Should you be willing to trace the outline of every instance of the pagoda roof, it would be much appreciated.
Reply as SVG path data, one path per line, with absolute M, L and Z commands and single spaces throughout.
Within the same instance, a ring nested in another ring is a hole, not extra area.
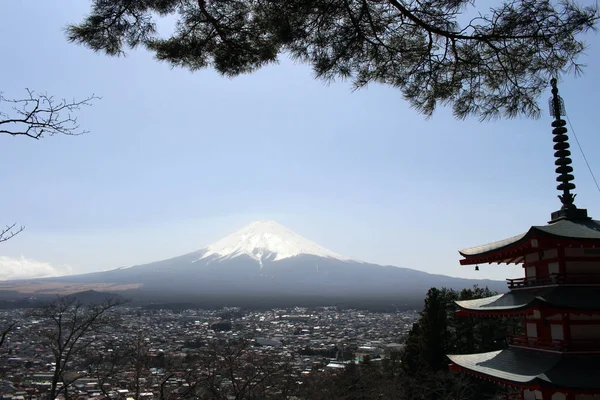
M 600 357 L 596 355 L 569 355 L 514 348 L 509 348 L 504 350 L 478 354 L 458 355 L 448 355 L 449 359 L 456 365 L 473 373 L 495 378 L 502 381 L 522 386 L 553 386 L 562 388 L 579 389 L 598 389 L 598 376 L 600 376 Z
M 600 287 L 562 286 L 554 286 L 534 289 L 518 290 L 485 298 L 461 301 L 456 301 L 456 304 L 463 310 L 475 313 L 486 313 L 501 314 L 504 312 L 511 313 L 529 310 L 536 306 L 543 305 L 560 309 L 575 309 L 585 311 L 600 311 Z
M 559 239 L 583 241 L 598 241 L 600 246 L 600 221 L 588 219 L 575 221 L 571 220 L 564 219 L 542 226 L 532 226 L 527 232 L 502 240 L 483 245 L 465 249 L 458 252 L 467 259 L 461 261 L 462 264 L 480 262 L 499 262 L 511 257 L 510 252 L 514 254 L 515 250 L 519 250 L 531 247 L 535 247 L 530 243 L 530 239 L 538 237 L 545 237 Z

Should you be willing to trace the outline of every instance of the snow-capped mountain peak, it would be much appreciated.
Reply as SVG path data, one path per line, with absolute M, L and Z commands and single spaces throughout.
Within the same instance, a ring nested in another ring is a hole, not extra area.
M 271 221 L 257 221 L 222 239 L 204 249 L 204 253 L 200 259 L 215 256 L 219 259 L 229 259 L 244 255 L 250 256 L 262 264 L 262 260 L 276 261 L 296 256 L 302 254 L 314 255 L 342 260 L 347 260 L 346 258 L 322 247 L 311 241 L 300 236 L 277 222 Z

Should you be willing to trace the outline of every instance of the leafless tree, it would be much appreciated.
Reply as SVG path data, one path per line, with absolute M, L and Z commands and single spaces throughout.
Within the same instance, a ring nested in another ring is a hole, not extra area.
M 13 136 L 24 136 L 35 139 L 40 139 L 46 135 L 51 136 L 57 134 L 72 135 L 80 135 L 87 132 L 80 128 L 77 118 L 74 113 L 83 107 L 91 105 L 94 100 L 99 99 L 94 95 L 79 101 L 75 100 L 69 101 L 65 99 L 57 100 L 52 96 L 45 94 L 38 94 L 26 88 L 27 96 L 20 99 L 7 99 L 0 91 L 0 134 L 7 134 Z M 16 222 L 0 230 L 0 243 L 9 240 L 24 230 L 23 226 L 17 227 Z
M 126 338 L 121 338 L 109 337 L 104 339 L 100 345 L 96 348 L 89 348 L 84 350 L 84 355 L 86 359 L 85 363 L 91 375 L 97 379 L 99 389 L 106 398 L 112 398 L 111 394 L 107 388 L 113 382 L 120 378 L 129 369 L 131 361 L 136 353 L 135 349 L 130 346 Z
M 0 133 L 15 136 L 24 136 L 35 139 L 40 139 L 46 135 L 50 136 L 60 134 L 74 136 L 88 132 L 81 129 L 74 112 L 85 106 L 90 106 L 98 97 L 93 95 L 82 100 L 68 100 L 64 99 L 58 100 L 47 94 L 39 94 L 27 88 L 27 96 L 20 99 L 7 99 L 0 91 Z
M 145 340 L 146 335 L 140 327 L 126 332 L 120 332 L 118 336 L 110 336 L 104 339 L 98 347 L 88 351 L 86 355 L 86 363 L 93 377 L 97 379 L 99 388 L 108 399 L 114 396 L 107 390 L 107 385 L 122 381 L 128 382 L 125 386 L 130 392 L 132 399 L 139 400 L 144 387 L 142 383 L 150 377 L 150 369 L 153 365 L 152 358 L 150 354 L 150 344 Z M 165 399 L 167 394 L 166 386 L 169 379 L 182 370 L 181 364 L 172 362 L 168 373 L 153 377 L 153 383 L 157 383 L 160 390 L 160 399 Z
M 297 380 L 294 374 L 291 362 L 292 358 L 274 353 L 258 352 L 250 346 L 250 342 L 243 340 L 217 341 L 211 343 L 197 354 L 171 364 L 166 367 L 165 382 L 172 376 L 176 376 L 182 379 L 185 385 L 177 391 L 176 397 L 182 399 L 208 399 L 217 400 L 234 399 L 238 400 L 247 399 L 286 399 L 291 397 L 292 387 Z M 166 400 L 174 395 L 163 389 L 161 384 L 160 400 Z
M 0 243 L 4 242 L 9 240 L 24 230 L 24 226 L 17 227 L 15 222 L 14 224 L 8 225 L 2 229 L 0 229 Z
M 16 321 L 11 321 L 13 322 L 9 322 L 0 328 L 0 346 L 1 348 L 8 336 L 8 335 L 15 327 L 17 323 Z
M 111 311 L 124 302 L 118 300 L 108 299 L 99 304 L 85 304 L 70 296 L 58 297 L 55 301 L 45 304 L 31 312 L 30 316 L 42 320 L 41 329 L 37 333 L 41 344 L 52 352 L 55 364 L 55 368 L 48 395 L 48 399 L 55 399 L 60 392 L 68 399 L 68 387 L 78 379 L 76 371 L 71 370 L 74 358 L 81 357 L 85 349 L 89 348 L 98 341 L 95 334 L 110 325 L 111 319 Z
M 145 342 L 142 330 L 139 330 L 128 338 L 125 348 L 125 354 L 129 355 L 127 362 L 133 373 L 133 379 L 131 380 L 129 389 L 132 389 L 134 393 L 134 400 L 139 400 L 142 389 L 141 383 L 145 373 L 149 368 L 149 345 Z
M 445 371 L 432 374 L 426 377 L 422 377 L 413 383 L 415 390 L 411 393 L 411 397 L 415 399 L 421 399 L 425 400 L 433 398 L 444 400 L 456 400 L 469 399 L 473 398 L 475 388 L 473 378 L 460 374 L 459 375 L 449 374 Z

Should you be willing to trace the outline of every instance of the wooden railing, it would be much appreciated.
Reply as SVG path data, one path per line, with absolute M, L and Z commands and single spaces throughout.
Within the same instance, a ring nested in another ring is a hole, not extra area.
M 507 284 L 510 289 L 549 285 L 560 284 L 600 284 L 600 274 L 580 273 L 571 273 L 567 274 L 563 273 L 555 273 L 544 276 L 541 276 L 507 279 Z
M 529 347 L 550 350 L 563 351 L 564 345 L 564 341 L 560 340 L 543 340 L 539 338 L 536 338 L 524 336 L 511 336 L 507 339 L 510 345 Z
M 593 340 L 573 339 L 569 341 L 552 339 L 553 340 L 545 340 L 538 338 L 523 336 L 510 336 L 507 342 L 511 345 L 550 350 L 565 352 L 575 352 L 596 351 L 600 351 L 600 340 Z
M 565 342 L 563 346 L 564 350 L 562 351 L 600 351 L 600 340 L 589 340 L 577 339 L 573 339 L 569 342 Z

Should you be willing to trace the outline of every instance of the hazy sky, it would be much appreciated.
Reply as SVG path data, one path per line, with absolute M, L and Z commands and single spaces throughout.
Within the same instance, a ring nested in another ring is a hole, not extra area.
M 479 272 L 460 266 L 458 250 L 522 233 L 532 225 L 545 224 L 560 205 L 556 197 L 550 117 L 546 111 L 540 120 L 518 119 L 481 123 L 475 118 L 457 122 L 448 110 L 439 109 L 429 121 L 410 108 L 396 89 L 375 85 L 353 93 L 348 82 L 328 84 L 314 80 L 310 67 L 283 60 L 254 74 L 228 79 L 208 70 L 192 73 L 157 62 L 148 52 L 136 50 L 121 58 L 109 58 L 65 41 L 65 24 L 81 20 L 90 4 L 80 0 L 0 0 L 0 89 L 6 97 L 23 97 L 26 88 L 63 97 L 80 99 L 95 93 L 103 98 L 80 113 L 80 124 L 91 133 L 78 137 L 50 137 L 37 141 L 22 137 L 0 137 L 3 167 L 0 223 L 18 222 L 27 228 L 20 236 L 0 245 L 0 278 L 87 272 L 154 261 L 197 250 L 257 219 L 272 219 L 331 250 L 352 258 L 456 276 L 500 279 L 522 275 L 521 267 L 482 266 Z M 567 77 L 560 87 L 573 127 L 596 174 L 600 177 L 598 100 L 600 85 L 600 37 L 589 33 L 585 75 L 580 78 Z M 600 217 L 600 195 L 573 141 L 577 206 L 587 208 L 592 217 Z M 550 91 L 541 100 L 545 110 Z

